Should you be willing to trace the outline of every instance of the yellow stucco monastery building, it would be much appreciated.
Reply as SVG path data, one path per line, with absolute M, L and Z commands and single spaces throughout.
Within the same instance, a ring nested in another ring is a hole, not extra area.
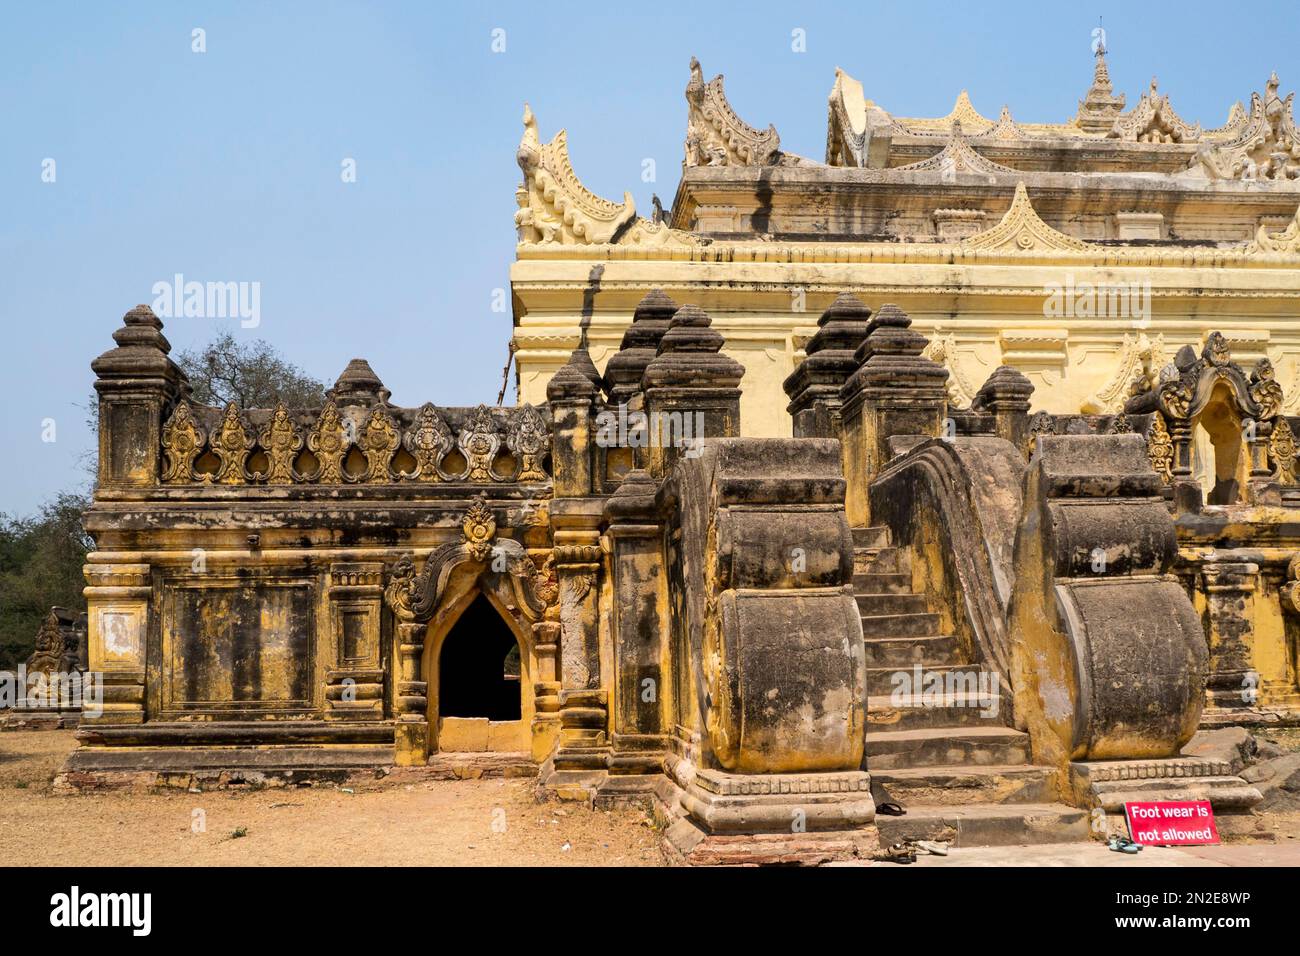
M 525 178 L 517 192 L 519 245 L 511 273 L 520 400 L 540 403 L 550 378 L 583 339 L 598 370 L 616 350 L 637 302 L 652 288 L 705 309 L 726 339 L 728 353 L 745 365 L 741 418 L 746 435 L 783 436 L 792 430 L 782 384 L 802 359 L 817 318 L 839 291 L 849 290 L 873 308 L 895 302 L 931 340 L 927 356 L 948 366 L 953 405 L 965 407 L 988 376 L 1001 365 L 1014 366 L 1034 382 L 1033 410 L 1096 414 L 1120 411 L 1139 375 L 1153 385 L 1182 345 L 1200 349 L 1211 330 L 1221 330 L 1238 362 L 1270 358 L 1292 414 L 1300 401 L 1300 149 L 1291 94 L 1282 98 L 1276 74 L 1216 126 L 1182 118 L 1154 81 L 1131 108 L 1112 91 L 1103 50 L 1096 57 L 1094 78 L 1074 116 L 1059 124 L 1019 124 L 1005 106 L 996 120 L 977 113 L 963 90 L 947 117 L 900 118 L 866 97 L 861 83 L 837 69 L 829 98 L 826 156 L 820 162 L 783 152 L 774 126 L 761 131 L 737 117 L 725 97 L 722 75 L 707 82 L 692 60 L 683 172 L 670 214 L 638 217 L 630 193 L 616 203 L 589 193 L 570 164 L 563 130 L 544 143 L 530 110 L 517 157 Z

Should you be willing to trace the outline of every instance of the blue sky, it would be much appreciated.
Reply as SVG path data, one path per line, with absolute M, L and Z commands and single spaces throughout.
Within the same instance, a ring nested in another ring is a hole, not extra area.
M 260 326 L 250 330 L 231 320 L 172 318 L 165 331 L 176 349 L 200 345 L 223 328 L 269 341 L 295 363 L 330 383 L 353 355 L 367 357 L 400 404 L 494 401 L 510 332 L 510 314 L 492 311 L 493 292 L 508 285 L 522 103 L 530 100 L 544 139 L 567 127 L 572 161 L 588 188 L 616 200 L 628 189 L 648 215 L 652 190 L 670 203 L 680 168 L 689 57 L 699 56 L 707 77 L 723 72 L 739 115 L 756 126 L 777 125 L 784 149 L 820 160 L 824 157 L 826 98 L 838 65 L 862 81 L 868 96 L 900 115 L 944 115 L 963 86 L 986 116 L 1008 103 L 1018 121 L 1063 121 L 1091 80 L 1090 30 L 1104 17 L 1113 82 L 1133 103 L 1155 73 L 1183 116 L 1215 127 L 1276 68 L 1285 94 L 1300 82 L 1300 22 L 1293 3 L 1255 3 L 1227 17 L 1222 3 L 726 3 L 552 3 L 527 3 L 5 3 L 0 44 L 0 314 L 7 346 L 0 352 L 0 437 L 8 455 L 0 474 L 0 511 L 25 514 L 56 492 L 85 484 L 77 459 L 94 443 L 82 410 L 92 379 L 89 368 L 130 306 L 153 300 L 153 284 L 181 272 L 188 280 L 261 283 Z M 655 159 L 658 182 L 641 182 L 645 158 Z M 206 53 L 191 52 L 193 29 L 205 30 Z M 356 183 L 342 182 L 341 163 L 356 161 Z M 805 30 L 806 52 L 791 51 L 795 29 Z M 56 180 L 42 182 L 44 160 L 55 159 Z M 505 52 L 492 52 L 494 29 L 504 30 Z M 55 442 L 42 441 L 46 418 L 56 422 Z

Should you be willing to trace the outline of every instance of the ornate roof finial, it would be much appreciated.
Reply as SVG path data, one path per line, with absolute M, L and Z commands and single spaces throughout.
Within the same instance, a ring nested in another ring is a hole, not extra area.
M 1105 59 L 1107 49 L 1105 29 L 1099 24 L 1092 32 L 1092 48 L 1095 58 L 1093 83 L 1080 103 L 1075 123 L 1086 132 L 1106 133 L 1123 111 L 1125 95 L 1114 96 Z

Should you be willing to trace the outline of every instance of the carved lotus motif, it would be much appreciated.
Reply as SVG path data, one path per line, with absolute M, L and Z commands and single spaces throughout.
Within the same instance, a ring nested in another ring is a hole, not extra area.
M 161 443 L 164 454 L 164 465 L 161 481 L 168 483 L 184 482 L 194 480 L 193 463 L 202 450 L 206 436 L 204 432 L 195 422 L 190 405 L 185 401 L 180 401 L 162 429 Z
M 462 531 L 467 549 L 475 560 L 486 561 L 490 555 L 493 541 L 496 533 L 496 523 L 494 514 L 487 505 L 484 497 L 480 495 L 474 501 L 464 518 L 462 524 Z
M 264 426 L 259 435 L 258 442 L 268 456 L 268 468 L 264 478 L 270 484 L 290 484 L 295 478 L 293 467 L 294 458 L 304 445 L 304 439 L 300 429 L 283 403 L 278 403 L 269 422 Z
M 480 405 L 471 415 L 462 428 L 458 438 L 458 447 L 466 459 L 467 464 L 463 479 L 474 482 L 487 482 L 496 480 L 492 465 L 500 447 L 501 441 L 495 420 L 486 406 Z
M 343 480 L 342 466 L 349 444 L 347 428 L 334 401 L 327 401 L 307 438 L 308 447 L 320 462 L 315 478 L 324 483 L 337 483 Z
M 227 404 L 222 421 L 210 436 L 210 443 L 213 451 L 220 459 L 215 481 L 222 484 L 241 484 L 247 481 L 244 463 L 253 445 L 253 440 L 245 426 L 237 405 L 232 402 Z
M 440 470 L 441 461 L 453 445 L 452 433 L 440 414 L 432 404 L 426 403 L 419 411 L 412 425 L 407 431 L 403 440 L 404 446 L 416 461 L 416 468 L 413 472 L 401 474 L 403 478 L 414 478 L 421 481 L 438 481 L 442 477 Z
M 519 458 L 519 472 L 516 480 L 523 482 L 545 481 L 548 477 L 541 466 L 541 460 L 549 448 L 549 438 L 544 420 L 538 410 L 532 404 L 525 404 L 512 416 L 507 437 L 507 448 Z

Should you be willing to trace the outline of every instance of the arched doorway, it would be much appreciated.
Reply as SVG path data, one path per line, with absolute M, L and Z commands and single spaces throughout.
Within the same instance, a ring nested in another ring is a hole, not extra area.
M 519 647 L 512 633 L 483 595 L 479 594 L 464 611 L 443 641 L 439 662 L 439 709 L 441 717 L 476 718 L 485 717 L 491 721 L 521 720 L 520 665 Z
M 499 608 L 496 596 L 476 588 L 455 604 L 459 606 L 446 616 L 450 624 L 430 633 L 425 656 L 426 675 L 429 685 L 429 721 L 436 734 L 434 742 L 437 751 L 528 751 L 530 747 L 530 724 L 534 712 L 529 644 L 520 638 L 523 630 Z

